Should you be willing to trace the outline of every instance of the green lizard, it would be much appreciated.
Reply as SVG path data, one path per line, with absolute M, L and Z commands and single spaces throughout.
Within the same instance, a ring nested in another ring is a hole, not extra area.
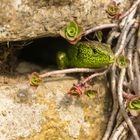
M 61 69 L 69 67 L 86 68 L 98 68 L 103 67 L 112 63 L 115 61 L 115 57 L 109 45 L 108 44 L 104 44 L 99 42 L 94 42 L 85 41 L 81 42 L 78 42 L 77 44 L 69 46 L 68 47 L 66 50 L 66 52 L 58 52 L 57 55 L 57 63 L 59 68 Z

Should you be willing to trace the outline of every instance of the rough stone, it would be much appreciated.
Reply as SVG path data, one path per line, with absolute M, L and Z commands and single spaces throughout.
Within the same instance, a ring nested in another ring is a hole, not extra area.
M 86 30 L 92 27 L 103 24 L 112 22 L 108 16 L 106 12 L 107 6 L 112 0 L 60 0 L 38 0 L 40 1 L 34 0 L 1 0 L 0 3 L 0 42 L 5 41 L 27 40 L 28 39 L 37 38 L 45 36 L 58 36 L 60 31 L 65 25 L 69 23 L 70 20 L 74 20 L 81 26 Z M 120 12 L 123 13 L 129 8 L 130 4 L 130 0 L 121 0 L 120 3 Z
M 76 78 L 67 76 L 63 77 L 58 77 L 60 76 L 45 79 L 45 81 L 36 89 L 30 87 L 26 76 L 15 77 L 11 78 L 5 77 L 4 80 L 1 75 L 0 92 L 0 125 L 1 123 L 0 132 L 0 139 L 5 140 L 57 140 L 82 140 L 86 139 L 89 140 L 96 139 L 100 140 L 105 130 L 110 113 L 111 107 L 111 98 L 108 91 L 105 78 L 99 79 L 93 82 L 93 88 L 96 92 L 94 96 L 90 98 L 85 95 L 79 98 L 67 95 L 67 93 L 73 84 L 78 82 Z

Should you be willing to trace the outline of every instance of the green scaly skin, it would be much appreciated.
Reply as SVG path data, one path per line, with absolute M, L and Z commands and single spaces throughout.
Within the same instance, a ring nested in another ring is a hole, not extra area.
M 61 69 L 70 67 L 85 68 L 99 68 L 104 67 L 114 62 L 115 61 L 115 57 L 109 45 L 98 42 L 91 42 L 85 41 L 83 42 L 78 42 L 77 44 L 69 46 L 66 51 L 67 52 L 58 52 L 57 55 L 57 63 L 59 68 Z

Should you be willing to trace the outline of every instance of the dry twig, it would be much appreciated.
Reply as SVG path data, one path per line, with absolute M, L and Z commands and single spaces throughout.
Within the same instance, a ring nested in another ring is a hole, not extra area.
M 130 82 L 131 84 L 134 79 L 134 75 L 133 72 L 132 63 L 133 53 L 132 55 L 134 48 L 135 37 L 133 35 L 132 37 L 129 44 L 127 50 L 128 48 L 127 57 L 129 60 L 129 62 L 128 69 L 127 69 Z
M 111 24 L 105 24 L 97 26 L 87 30 L 88 31 L 85 31 L 84 35 L 86 36 L 87 35 L 98 30 L 101 30 L 107 28 L 119 27 L 118 24 L 114 23 L 109 23 Z
M 123 91 L 123 83 L 125 75 L 126 69 L 124 68 L 122 69 L 121 70 L 120 75 L 118 83 L 118 99 L 121 112 L 124 118 L 132 133 L 135 139 L 136 140 L 140 140 L 139 136 L 134 126 L 133 125 L 132 121 L 131 120 L 127 114 L 127 113 L 124 106 L 123 99 L 123 93 L 122 95 Z
M 116 52 L 116 54 L 115 52 L 116 57 L 120 55 L 120 54 L 124 48 L 126 44 L 125 43 L 127 35 L 132 25 L 134 24 L 135 20 L 134 18 L 131 22 L 130 20 L 130 24 L 129 22 L 128 25 L 126 25 L 124 29 L 125 29 L 125 30 L 122 36 L 119 48 Z
M 110 136 L 113 129 L 117 113 L 118 113 L 118 101 L 116 91 L 116 80 L 115 76 L 116 72 L 116 68 L 115 63 L 112 67 L 111 72 L 111 89 L 113 97 L 113 106 L 111 116 L 108 122 L 107 128 L 105 133 L 102 139 L 103 140 L 108 140 L 108 139 Z
M 82 81 L 81 83 L 84 84 L 95 77 L 103 75 L 107 73 L 109 69 L 109 68 L 105 70 L 104 71 L 99 73 L 100 72 L 96 73 L 95 73 L 91 75 Z
M 128 131 L 128 127 L 126 122 L 124 120 L 116 129 L 115 131 L 112 135 L 110 139 L 111 140 L 118 140 L 118 139 L 123 131 L 126 130 L 124 131 Z
M 121 20 L 125 17 L 127 16 L 139 5 L 140 1 L 140 0 L 137 0 L 127 12 L 121 16 L 120 16 L 119 20 Z
M 140 95 L 140 76 L 139 65 L 138 52 L 135 52 L 134 57 L 134 67 L 136 78 L 136 91 L 135 91 L 137 95 Z
M 76 73 L 83 72 L 88 73 L 93 72 L 91 73 L 95 72 L 99 72 L 105 69 L 96 69 L 82 68 L 72 68 L 70 69 L 58 70 L 44 73 L 39 75 L 41 78 L 48 77 L 54 75 L 61 74 L 72 73 Z

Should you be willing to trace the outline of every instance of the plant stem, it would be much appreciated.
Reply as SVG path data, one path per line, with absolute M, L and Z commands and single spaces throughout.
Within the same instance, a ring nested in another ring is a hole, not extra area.
M 101 30 L 107 28 L 119 27 L 118 24 L 114 23 L 109 23 L 111 24 L 105 24 L 97 26 L 87 30 L 88 31 L 85 31 L 84 35 L 86 36 L 87 35 L 98 30 Z
M 121 16 L 120 16 L 119 20 L 121 20 L 128 15 L 139 5 L 140 1 L 140 0 L 137 0 L 127 12 Z
M 122 87 L 123 89 L 123 83 L 126 70 L 124 67 L 123 69 L 121 69 L 120 75 L 118 83 L 118 99 L 121 112 L 124 118 L 132 133 L 135 139 L 136 140 L 140 140 L 139 136 L 134 126 L 133 125 L 133 124 L 131 120 L 127 114 L 127 113 L 124 106 L 123 101 L 123 92 Z
M 88 73 L 92 72 L 91 73 L 95 72 L 99 72 L 105 69 L 96 69 L 82 68 L 71 68 L 71 69 L 57 70 L 49 72 L 44 73 L 39 75 L 41 78 L 48 77 L 54 75 L 60 74 L 73 73 L 78 73 L 83 72 Z

